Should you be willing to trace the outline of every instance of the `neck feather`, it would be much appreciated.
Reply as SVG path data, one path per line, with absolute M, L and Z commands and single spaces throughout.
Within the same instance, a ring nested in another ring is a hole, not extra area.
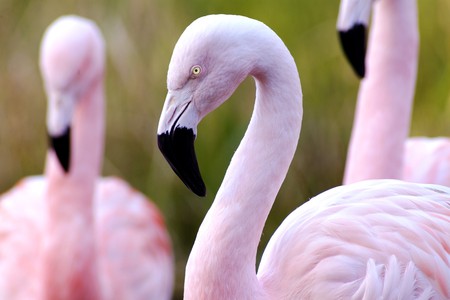
M 293 59 L 281 40 L 276 40 L 273 50 L 264 59 L 273 58 L 275 60 L 256 65 L 251 74 L 255 78 L 257 90 L 256 102 L 249 126 L 230 164 L 212 207 L 208 212 L 200 228 L 186 268 L 185 299 L 257 299 L 262 293 L 256 275 L 256 252 L 265 222 L 276 196 L 285 177 L 296 148 L 301 127 L 302 111 L 302 94 L 297 70 Z

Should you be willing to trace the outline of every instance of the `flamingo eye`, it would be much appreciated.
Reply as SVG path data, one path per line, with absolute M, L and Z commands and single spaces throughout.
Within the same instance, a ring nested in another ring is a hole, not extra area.
M 198 65 L 196 65 L 192 67 L 191 70 L 191 76 L 195 78 L 196 77 L 198 77 L 201 73 L 202 70 L 200 66 Z

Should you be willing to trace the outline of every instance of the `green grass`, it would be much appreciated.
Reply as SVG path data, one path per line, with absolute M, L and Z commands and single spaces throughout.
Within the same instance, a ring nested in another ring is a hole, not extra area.
M 0 191 L 5 191 L 22 177 L 42 172 L 46 148 L 45 121 L 46 102 L 38 67 L 39 43 L 46 26 L 59 16 L 65 14 L 78 14 L 95 20 L 103 31 L 108 49 L 106 80 L 107 104 L 107 123 L 106 146 L 103 174 L 123 177 L 135 187 L 153 199 L 164 213 L 173 239 L 177 264 L 176 299 L 181 299 L 185 264 L 199 225 L 213 199 L 229 161 L 245 130 L 252 108 L 254 89 L 252 80 L 246 80 L 227 103 L 200 124 L 196 146 L 200 165 L 208 190 L 206 199 L 199 199 L 189 192 L 169 168 L 156 146 L 156 128 L 166 91 L 166 72 L 173 46 L 184 28 L 197 17 L 213 13 L 241 14 L 261 20 L 274 29 L 285 42 L 296 60 L 301 77 L 304 95 L 304 121 L 299 147 L 291 168 L 267 222 L 261 243 L 262 250 L 275 229 L 287 214 L 306 200 L 327 189 L 340 184 L 353 117 L 358 81 L 344 59 L 339 47 L 335 29 L 338 1 L 281 1 L 194 0 L 190 1 L 170 0 L 136 1 L 32 1 L 0 0 Z M 429 135 L 449 135 L 450 131 L 450 67 L 450 5 L 448 0 L 419 1 L 421 39 L 420 62 L 412 129 L 412 134 Z

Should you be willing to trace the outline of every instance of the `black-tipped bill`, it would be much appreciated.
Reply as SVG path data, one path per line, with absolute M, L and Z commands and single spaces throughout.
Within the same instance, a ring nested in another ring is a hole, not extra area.
M 365 75 L 365 66 L 366 44 L 366 26 L 360 23 L 359 24 L 355 24 L 352 28 L 346 31 L 339 31 L 339 35 L 341 44 L 344 52 L 353 69 L 357 75 L 362 79 Z
M 50 136 L 49 139 L 51 147 L 53 148 L 62 167 L 67 174 L 69 172 L 70 164 L 70 140 L 71 132 L 70 127 L 67 127 L 66 131 L 61 135 L 57 136 Z
M 194 147 L 195 135 L 192 129 L 189 129 L 185 127 L 177 127 L 168 132 L 158 135 L 158 147 L 174 171 L 188 188 L 197 195 L 202 197 L 206 195 L 206 188 L 200 173 Z

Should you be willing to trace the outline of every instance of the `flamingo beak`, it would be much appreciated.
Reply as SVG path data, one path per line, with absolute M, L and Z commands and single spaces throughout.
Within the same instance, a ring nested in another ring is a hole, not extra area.
M 201 176 L 195 152 L 194 143 L 196 136 L 196 126 L 198 122 L 198 114 L 193 106 L 192 101 L 177 101 L 175 96 L 169 93 L 166 99 L 161 117 L 159 122 L 157 139 L 159 148 L 173 170 L 188 188 L 197 195 L 203 197 L 206 195 L 206 188 L 203 180 Z
M 49 142 L 51 147 L 55 152 L 60 163 L 65 173 L 69 173 L 70 161 L 70 145 L 71 127 L 66 127 L 68 128 L 64 131 L 62 135 L 58 136 L 49 136 Z
M 337 27 L 342 48 L 346 57 L 356 74 L 362 79 L 365 75 L 365 59 L 366 53 L 367 29 L 373 2 L 375 0 L 341 0 L 338 18 Z
M 353 26 L 353 27 L 346 31 L 339 31 L 339 36 L 341 45 L 345 55 L 347 59 L 350 63 L 354 71 L 360 78 L 364 78 L 365 74 L 365 67 L 366 45 L 366 34 L 367 28 L 362 24 L 357 24 Z
M 68 173 L 70 169 L 71 143 L 70 144 L 71 136 L 71 125 L 76 98 L 69 93 L 54 92 L 56 93 L 50 93 L 47 114 L 47 127 L 50 147 L 54 150 L 61 166 L 65 173 Z

